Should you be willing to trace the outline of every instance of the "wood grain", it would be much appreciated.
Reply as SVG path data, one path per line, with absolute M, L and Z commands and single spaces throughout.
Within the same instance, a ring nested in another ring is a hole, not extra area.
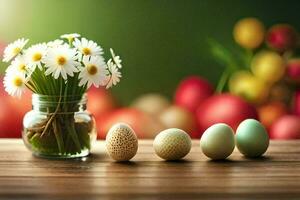
M 245 159 L 236 149 L 228 160 L 215 162 L 210 160 L 203 155 L 199 146 L 199 141 L 193 141 L 193 146 L 191 152 L 184 160 L 176 162 L 167 162 L 163 161 L 155 155 L 152 146 L 152 141 L 146 140 L 139 141 L 139 147 L 138 154 L 133 158 L 132 162 L 122 163 L 113 162 L 106 154 L 103 142 L 97 142 L 92 155 L 86 158 L 74 160 L 48 160 L 34 157 L 24 146 L 21 140 L 14 139 L 10 140 L 2 139 L 0 143 L 0 199 L 70 199 L 74 200 L 97 199 L 201 199 L 300 199 L 300 141 L 272 141 L 265 157 L 258 159 Z

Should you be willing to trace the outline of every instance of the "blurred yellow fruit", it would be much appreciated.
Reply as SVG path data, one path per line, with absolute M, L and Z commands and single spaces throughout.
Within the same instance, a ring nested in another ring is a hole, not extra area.
M 269 83 L 273 83 L 280 80 L 283 76 L 285 72 L 286 64 L 283 58 L 278 54 L 274 52 L 270 51 L 264 51 L 255 55 L 255 56 L 252 61 L 251 65 L 251 69 L 254 75 L 260 79 L 265 81 Z
M 233 94 L 237 95 L 243 98 L 249 102 L 255 104 L 260 104 L 264 102 L 267 98 L 269 93 L 269 85 L 261 80 L 252 75 L 250 72 L 246 71 L 238 71 L 232 75 L 229 81 L 229 91 Z
M 263 24 L 258 19 L 254 18 L 245 18 L 240 20 L 234 25 L 233 35 L 236 42 L 243 47 L 249 49 L 253 49 L 259 47 L 264 40 L 265 29 Z

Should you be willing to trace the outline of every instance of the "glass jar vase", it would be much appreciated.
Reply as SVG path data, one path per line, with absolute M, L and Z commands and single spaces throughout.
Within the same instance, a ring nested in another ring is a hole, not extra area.
M 95 120 L 93 116 L 86 110 L 86 105 L 87 99 L 85 94 L 82 96 L 52 96 L 33 94 L 32 99 L 32 103 L 33 109 L 24 115 L 23 124 L 23 129 L 22 138 L 27 148 L 32 151 L 34 155 L 50 158 L 73 158 L 87 156 L 91 149 L 93 144 L 96 140 L 97 134 Z

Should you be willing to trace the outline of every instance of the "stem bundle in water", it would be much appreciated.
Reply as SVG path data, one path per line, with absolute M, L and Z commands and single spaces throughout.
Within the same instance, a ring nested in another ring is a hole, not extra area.
M 57 108 L 54 113 L 43 113 L 39 111 L 33 111 L 32 115 L 44 115 L 47 117 L 38 123 L 34 123 L 33 126 L 24 129 L 24 133 L 27 141 L 30 145 L 33 150 L 41 154 L 66 155 L 72 155 L 81 153 L 84 150 L 89 150 L 91 147 L 91 139 L 90 134 L 94 131 L 95 127 L 93 118 L 89 115 L 86 116 L 85 112 L 78 110 L 78 112 L 74 112 L 74 108 L 78 107 L 79 102 L 77 103 L 66 103 L 62 104 L 59 100 L 57 103 Z M 81 117 L 89 118 L 92 120 L 87 120 Z M 65 111 L 69 110 L 69 112 Z

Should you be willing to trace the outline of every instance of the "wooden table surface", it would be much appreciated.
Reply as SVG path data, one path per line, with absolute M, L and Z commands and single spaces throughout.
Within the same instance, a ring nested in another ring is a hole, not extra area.
M 131 199 L 135 198 L 142 199 L 236 199 L 300 199 L 300 141 L 272 141 L 265 157 L 258 159 L 246 159 L 235 150 L 228 160 L 215 162 L 210 160 L 203 155 L 199 146 L 199 141 L 193 141 L 193 146 L 191 152 L 184 160 L 176 162 L 167 162 L 163 161 L 155 155 L 152 146 L 152 141 L 140 140 L 138 153 L 131 162 L 119 163 L 114 162 L 106 155 L 104 141 L 97 142 L 92 155 L 83 159 L 71 160 L 48 160 L 34 157 L 24 146 L 21 140 L 13 139 L 14 140 L 2 139 L 0 143 L 0 199 L 73 199 Z

